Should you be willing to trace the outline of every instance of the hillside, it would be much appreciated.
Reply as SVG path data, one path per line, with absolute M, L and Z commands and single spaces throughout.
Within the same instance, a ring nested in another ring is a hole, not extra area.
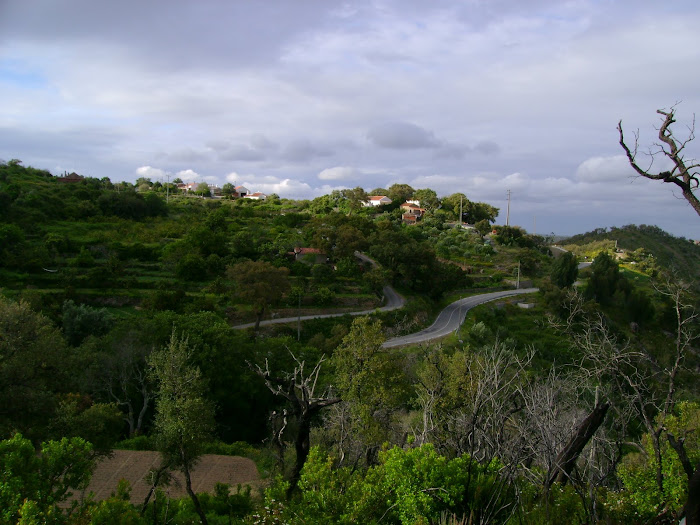
M 700 246 L 684 238 L 675 237 L 656 226 L 642 225 L 628 225 L 620 228 L 601 228 L 585 233 L 576 235 L 561 241 L 560 245 L 580 256 L 586 256 L 593 257 L 601 251 L 609 251 L 620 250 L 625 252 L 630 261 L 651 263 L 657 270 L 667 270 L 692 282 L 698 282 L 700 257 Z

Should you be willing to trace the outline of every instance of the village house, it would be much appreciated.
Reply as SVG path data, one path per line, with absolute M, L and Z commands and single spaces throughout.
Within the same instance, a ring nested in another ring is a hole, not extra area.
M 253 192 L 255 193 L 250 193 L 243 195 L 241 195 L 245 198 L 256 200 L 265 200 L 267 199 L 267 195 L 261 192 Z
M 250 192 L 246 187 L 239 185 L 240 186 L 235 186 L 235 192 L 241 197 L 246 197 Z
M 366 200 L 363 204 L 365 207 L 387 205 L 392 203 L 392 201 L 389 197 L 380 195 L 378 196 L 369 196 L 367 202 Z
M 400 206 L 400 208 L 402 211 L 402 219 L 404 223 L 409 224 L 416 224 L 422 217 L 425 212 L 425 210 L 415 203 L 417 201 L 407 201 Z
M 68 183 L 72 183 L 79 182 L 85 179 L 84 178 L 84 177 L 74 172 L 73 172 L 69 174 L 64 173 L 64 176 L 60 177 L 56 177 L 58 182 Z

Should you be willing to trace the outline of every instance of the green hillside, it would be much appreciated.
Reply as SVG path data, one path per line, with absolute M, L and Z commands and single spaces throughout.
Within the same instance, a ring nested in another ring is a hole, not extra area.
M 698 273 L 698 246 L 648 226 L 601 230 L 569 239 L 565 247 L 594 263 L 579 273 L 577 257 L 568 252 L 555 260 L 546 241 L 517 227 L 493 225 L 497 209 L 472 203 L 486 214 L 475 229 L 458 227 L 461 195 L 446 197 L 415 221 L 405 221 L 399 202 L 432 192 L 397 183 L 385 192 L 403 192 L 391 206 L 362 207 L 363 189 L 339 190 L 312 200 L 223 198 L 177 193 L 177 188 L 141 179 L 137 185 L 75 175 L 60 177 L 13 162 L 0 165 L 0 523 L 14 523 L 207 523 L 218 524 L 285 523 L 481 523 L 520 524 L 677 522 L 689 485 L 684 456 L 694 465 L 700 461 L 700 428 L 697 293 L 664 278 L 661 269 L 692 278 Z M 164 468 L 186 473 L 203 454 L 245 455 L 256 461 L 267 487 L 258 494 L 222 485 L 198 497 L 201 512 L 195 511 L 195 495 L 175 503 L 160 486 L 147 504 L 129 498 L 129 486 L 111 486 L 112 499 L 78 501 L 71 516 L 65 491 L 86 485 L 96 457 L 113 449 L 156 450 Z M 442 309 L 459 298 L 512 288 L 517 280 L 540 291 L 489 302 L 469 311 L 447 336 L 420 344 L 384 348 L 386 339 L 427 328 Z M 386 285 L 392 285 L 407 301 L 399 310 L 379 311 Z M 329 313 L 339 316 L 301 321 L 300 316 Z
M 641 263 L 649 267 L 653 266 L 657 270 L 665 270 L 681 276 L 687 281 L 698 282 L 700 275 L 700 246 L 682 237 L 675 237 L 656 226 L 642 225 L 629 225 L 621 227 L 600 228 L 587 233 L 579 234 L 561 241 L 560 245 L 580 256 L 594 257 L 601 251 L 618 251 L 623 252 L 629 262 Z

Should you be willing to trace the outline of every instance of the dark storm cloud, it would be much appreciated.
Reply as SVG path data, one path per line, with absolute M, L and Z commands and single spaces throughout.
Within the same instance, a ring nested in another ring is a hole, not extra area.
M 323 27 L 334 7 L 331 3 L 318 0 L 299 2 L 256 2 L 254 8 L 247 2 L 222 2 L 218 0 L 148 0 L 121 0 L 117 2 L 86 0 L 33 0 L 29 2 L 4 1 L 0 3 L 0 43 L 7 42 L 12 38 L 50 42 L 56 44 L 60 42 L 88 45 L 94 40 L 111 43 L 117 47 L 128 50 L 136 57 L 167 68 L 203 68 L 213 65 L 269 65 L 277 61 L 280 50 L 289 40 L 313 27 Z
M 281 157 L 285 160 L 296 162 L 305 162 L 320 157 L 327 157 L 332 155 L 333 153 L 330 149 L 324 146 L 311 143 L 309 140 L 303 139 L 294 140 L 283 149 Z
M 441 145 L 432 132 L 414 124 L 405 122 L 389 122 L 374 126 L 368 131 L 367 136 L 370 142 L 378 147 L 392 149 L 414 149 L 435 148 Z

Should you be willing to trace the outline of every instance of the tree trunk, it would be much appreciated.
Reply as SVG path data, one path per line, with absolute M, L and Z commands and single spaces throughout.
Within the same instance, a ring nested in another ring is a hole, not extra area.
M 296 459 L 288 491 L 288 497 L 296 490 L 300 477 L 301 471 L 308 457 L 310 446 L 310 425 L 311 427 L 310 415 L 304 414 L 300 414 L 298 433 L 295 442 Z
M 186 484 L 186 488 L 187 492 L 192 500 L 196 511 L 200 518 L 203 525 L 208 525 L 207 519 L 202 509 L 199 501 L 197 497 L 192 488 L 191 482 L 190 471 L 187 465 L 183 465 L 183 473 L 185 477 Z
M 264 308 L 256 312 L 256 319 L 254 328 L 254 332 L 257 332 L 258 330 L 264 314 Z
M 689 481 L 687 500 L 683 510 L 686 520 L 686 525 L 700 525 L 700 462 L 695 467 L 695 471 L 692 477 Z
M 557 482 L 563 485 L 567 482 L 578 458 L 581 452 L 603 422 L 610 405 L 605 403 L 597 406 L 593 410 L 580 424 L 569 442 L 556 457 L 554 469 L 546 483 L 548 489 L 553 483 Z
M 153 480 L 150 487 L 142 506 L 140 514 L 142 516 L 144 516 L 148 504 L 157 487 L 158 487 L 161 481 L 161 478 L 168 469 L 168 465 L 161 465 L 155 472 L 153 476 Z

